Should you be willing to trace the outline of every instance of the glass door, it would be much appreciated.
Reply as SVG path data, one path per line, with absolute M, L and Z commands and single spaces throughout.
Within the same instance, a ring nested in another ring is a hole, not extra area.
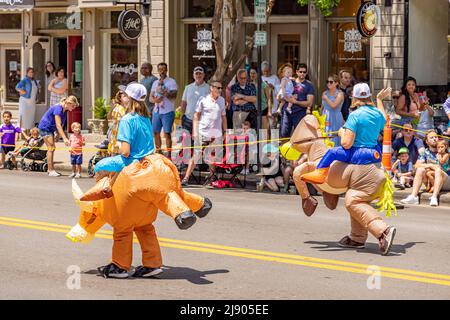
M 18 84 L 22 77 L 21 72 L 21 52 L 20 47 L 15 48 L 11 47 L 0 47 L 1 59 L 1 63 L 2 67 L 0 68 L 1 72 L 2 82 L 5 84 L 4 89 L 4 93 L 2 99 L 7 103 L 18 103 L 19 99 L 19 93 L 15 89 L 16 85 Z

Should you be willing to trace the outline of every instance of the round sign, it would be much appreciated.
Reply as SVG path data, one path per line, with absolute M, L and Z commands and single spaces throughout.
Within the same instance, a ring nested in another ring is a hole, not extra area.
M 123 37 L 128 40 L 132 40 L 136 39 L 141 35 L 143 28 L 143 22 L 141 14 L 135 10 L 127 10 L 121 12 L 118 19 L 118 25 L 119 31 L 122 36 Z
M 364 2 L 360 7 L 357 14 L 357 23 L 358 29 L 361 35 L 368 38 L 374 36 L 379 29 L 380 25 L 381 16 L 379 7 L 370 1 L 368 2 Z

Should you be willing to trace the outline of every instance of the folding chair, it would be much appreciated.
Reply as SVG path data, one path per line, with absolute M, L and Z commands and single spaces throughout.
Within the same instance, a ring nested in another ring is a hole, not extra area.
M 189 132 L 183 130 L 181 134 L 181 149 L 177 152 L 175 156 L 172 153 L 172 160 L 175 164 L 180 174 L 180 178 L 183 179 L 184 175 L 182 173 L 186 171 L 190 160 L 193 156 L 194 150 L 192 147 L 193 145 L 193 141 L 191 136 Z M 197 164 L 192 175 L 191 173 L 190 178 L 194 179 L 196 184 L 201 184 L 201 172 Z M 198 177 L 193 173 L 198 170 Z
M 232 176 L 227 179 L 230 183 L 237 182 L 242 188 L 246 188 L 246 170 L 244 173 L 244 181 L 242 182 L 237 175 L 240 175 L 241 171 L 246 168 L 247 161 L 248 141 L 248 135 L 241 135 L 231 134 L 226 136 L 225 142 L 224 155 L 220 161 L 212 161 L 208 163 L 215 166 L 214 172 L 210 172 L 210 176 L 206 180 L 205 184 L 213 180 L 219 180 L 217 173 L 221 174 L 221 179 L 222 181 L 226 175 Z

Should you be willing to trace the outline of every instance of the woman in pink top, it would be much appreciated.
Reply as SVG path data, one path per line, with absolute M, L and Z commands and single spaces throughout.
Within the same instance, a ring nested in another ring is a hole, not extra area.
M 401 90 L 401 96 L 399 97 L 398 104 L 396 109 L 396 113 L 401 116 L 400 125 L 407 123 L 413 124 L 414 129 L 417 125 L 420 117 L 419 109 L 422 103 L 419 99 L 419 96 L 417 92 L 417 83 L 416 79 L 412 77 L 408 77 L 404 83 Z

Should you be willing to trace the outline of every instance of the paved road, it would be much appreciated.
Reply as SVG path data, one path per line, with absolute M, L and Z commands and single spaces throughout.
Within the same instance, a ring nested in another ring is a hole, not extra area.
M 349 231 L 349 218 L 341 203 L 338 210 L 330 212 L 321 203 L 314 217 L 308 218 L 301 213 L 299 199 L 295 196 L 252 192 L 239 190 L 214 190 L 190 188 L 195 192 L 210 197 L 215 206 L 210 214 L 188 230 L 179 231 L 174 222 L 162 214 L 158 218 L 156 225 L 162 248 L 165 272 L 157 279 L 122 280 L 104 279 L 96 274 L 96 267 L 109 263 L 112 242 L 110 228 L 106 228 L 90 245 L 77 245 L 67 241 L 63 234 L 78 221 L 78 210 L 71 197 L 70 181 L 67 177 L 53 178 L 37 173 L 12 172 L 0 170 L 0 299 L 260 299 L 450 299 L 450 244 L 449 240 L 450 210 L 416 206 L 400 211 L 398 216 L 387 220 L 399 228 L 392 254 L 386 257 L 379 255 L 376 240 L 370 236 L 366 249 L 352 250 L 339 248 L 335 243 Z M 73 264 L 81 269 L 81 289 L 71 291 L 67 287 L 68 275 L 67 270 Z M 368 266 L 377 266 L 382 275 L 379 281 L 373 277 L 368 290 Z M 85 190 L 93 184 L 92 179 L 80 179 L 80 185 Z M 139 246 L 135 244 L 134 267 L 140 264 Z

